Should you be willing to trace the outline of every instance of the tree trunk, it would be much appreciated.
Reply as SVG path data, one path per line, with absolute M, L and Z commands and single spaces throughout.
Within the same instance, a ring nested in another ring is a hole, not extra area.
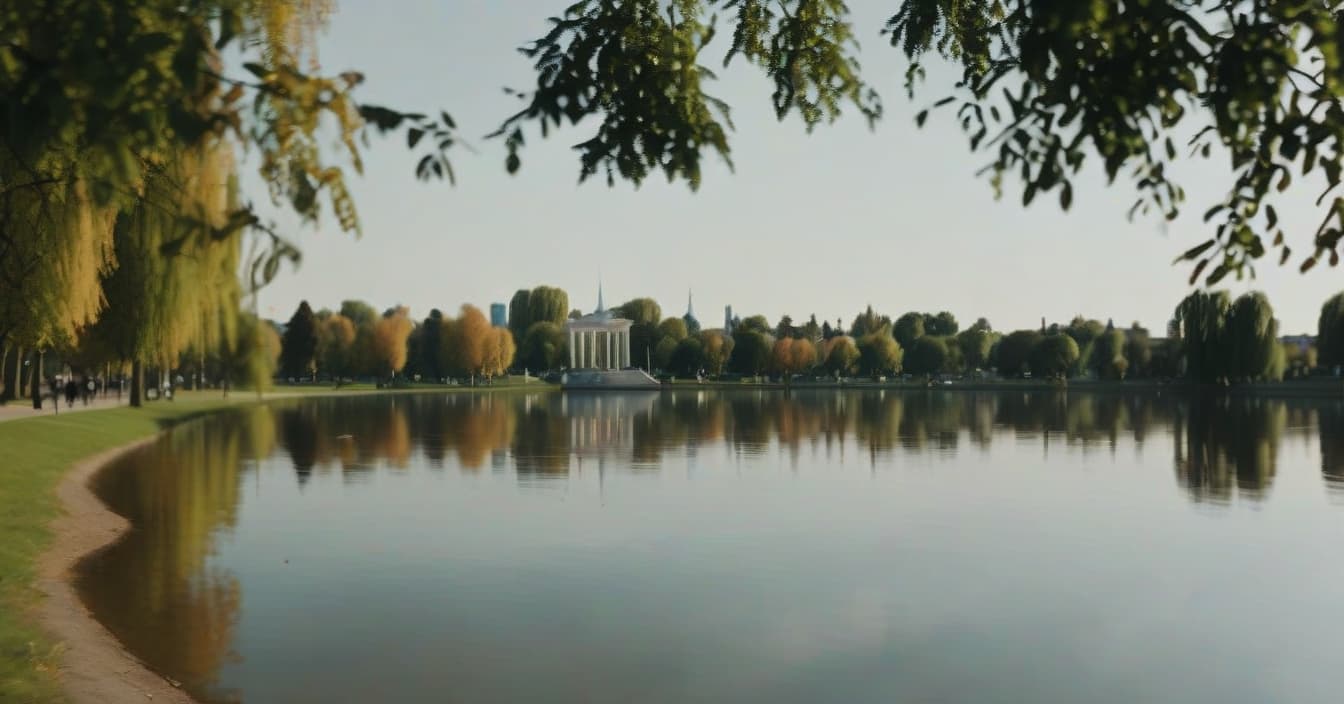
M 34 360 L 33 369 L 31 375 L 32 407 L 37 410 L 41 410 L 42 406 L 42 396 L 41 392 L 42 376 L 43 351 L 39 350 L 34 353 Z
M 21 389 L 24 352 L 22 346 L 15 346 L 12 365 L 6 363 L 5 367 L 0 371 L 4 377 L 4 389 L 0 396 L 0 402 L 15 400 L 23 395 Z
M 9 385 L 7 372 L 8 364 L 7 364 L 10 353 L 10 349 L 8 345 L 4 345 L 0 354 L 0 403 L 2 403 L 9 392 Z
M 130 399 L 129 405 L 133 407 L 140 407 L 144 404 L 142 397 L 143 393 L 144 371 L 143 362 L 136 360 L 132 362 L 131 372 Z

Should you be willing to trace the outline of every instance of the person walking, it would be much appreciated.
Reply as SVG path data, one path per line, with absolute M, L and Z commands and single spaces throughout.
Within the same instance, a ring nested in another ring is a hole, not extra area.
M 72 408 L 76 398 L 79 393 L 79 386 L 72 375 L 65 385 L 64 391 L 65 393 L 67 408 Z

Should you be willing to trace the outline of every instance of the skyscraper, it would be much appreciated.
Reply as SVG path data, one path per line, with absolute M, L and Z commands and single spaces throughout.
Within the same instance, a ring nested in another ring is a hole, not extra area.
M 507 306 L 503 303 L 492 303 L 490 306 L 490 315 L 491 325 L 497 327 L 506 327 L 508 319 L 507 310 Z

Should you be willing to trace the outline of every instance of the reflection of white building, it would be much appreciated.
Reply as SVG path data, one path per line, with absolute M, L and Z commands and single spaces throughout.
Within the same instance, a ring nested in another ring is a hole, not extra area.
M 573 454 L 580 458 L 627 458 L 634 447 L 634 419 L 639 414 L 650 415 L 658 395 L 651 393 L 566 393 L 562 399 L 562 411 L 569 421 L 570 447 Z

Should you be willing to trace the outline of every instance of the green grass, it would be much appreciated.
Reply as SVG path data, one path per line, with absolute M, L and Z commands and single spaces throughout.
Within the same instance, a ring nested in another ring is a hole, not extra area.
M 48 526 L 60 510 L 54 490 L 63 474 L 84 457 L 149 436 L 173 424 L 224 408 L 255 402 L 255 396 L 236 394 L 227 402 L 213 394 L 190 394 L 173 403 L 153 403 L 141 409 L 121 408 L 28 418 L 0 423 L 0 702 L 57 702 L 63 700 L 54 673 L 56 646 L 33 622 L 33 607 L 41 596 L 33 587 L 36 559 L 48 545 L 51 537 Z

